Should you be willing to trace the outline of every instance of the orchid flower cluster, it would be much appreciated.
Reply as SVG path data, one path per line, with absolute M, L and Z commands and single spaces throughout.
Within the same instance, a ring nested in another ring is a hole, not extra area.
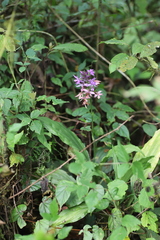
M 74 81 L 76 85 L 76 87 L 80 87 L 81 89 L 80 93 L 77 95 L 75 96 L 79 98 L 79 100 L 83 101 L 83 103 L 82 104 L 86 106 L 87 105 L 89 105 L 89 99 L 92 97 L 97 98 L 99 99 L 102 94 L 102 91 L 97 91 L 96 93 L 95 88 L 99 85 L 100 81 L 95 79 L 95 71 L 92 69 L 89 70 L 84 71 L 80 71 L 80 77 L 74 75 L 75 80 Z

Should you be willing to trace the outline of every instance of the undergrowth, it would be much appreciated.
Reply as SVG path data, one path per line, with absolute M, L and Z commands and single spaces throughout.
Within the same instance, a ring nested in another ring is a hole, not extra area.
M 4 0 L 1 5 L 0 48 L 0 187 L 0 239 L 11 240 L 42 240 L 78 239 L 89 240 L 137 240 L 159 240 L 159 216 L 160 212 L 159 203 L 159 176 L 160 132 L 159 128 L 160 114 L 160 105 L 159 49 L 160 44 L 158 29 L 159 3 L 147 0 L 141 1 L 65 0 L 45 0 L 26 1 Z

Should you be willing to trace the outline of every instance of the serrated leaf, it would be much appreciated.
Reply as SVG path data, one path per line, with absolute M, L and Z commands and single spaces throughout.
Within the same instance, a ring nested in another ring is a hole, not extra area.
M 60 44 L 54 47 L 55 50 L 59 50 L 63 52 L 74 52 L 72 51 L 79 52 L 83 52 L 88 50 L 87 47 L 83 46 L 82 44 L 72 43 L 63 43 L 65 44 Z
M 39 210 L 40 214 L 47 213 L 51 214 L 50 213 L 50 205 L 52 201 L 52 199 L 50 198 L 47 199 L 45 196 L 42 200 L 42 201 L 39 206 Z
M 30 115 L 31 118 L 33 119 L 38 117 L 41 113 L 41 111 L 37 109 L 35 110 L 33 110 Z
M 115 38 L 105 41 L 100 42 L 100 43 L 111 44 L 122 45 L 126 45 L 128 44 L 124 41 L 126 40 L 121 39 L 123 40 L 119 40 Z
M 142 214 L 141 222 L 143 226 L 149 229 L 150 229 L 155 232 L 158 233 L 158 230 L 156 222 L 158 221 L 158 219 L 156 215 L 154 215 L 156 214 L 150 211 L 147 211 L 143 213 Z
M 12 153 L 9 158 L 10 162 L 10 167 L 12 167 L 15 163 L 17 165 L 22 163 L 23 161 L 24 163 L 24 159 L 22 155 L 20 154 Z
M 126 215 L 122 218 L 122 226 L 126 227 L 127 231 L 128 234 L 134 231 L 136 231 L 140 229 L 141 221 L 139 220 L 135 217 L 131 215 L 128 214 Z
M 25 212 L 27 208 L 25 204 L 21 204 L 19 205 L 15 208 L 12 210 L 11 216 L 12 222 L 14 222 L 18 220 L 19 216 L 22 216 L 24 212 Z

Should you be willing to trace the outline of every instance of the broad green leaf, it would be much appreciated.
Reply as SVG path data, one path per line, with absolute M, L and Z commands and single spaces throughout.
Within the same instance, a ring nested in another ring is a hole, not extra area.
M 51 133 L 54 135 L 58 136 L 64 143 L 70 146 L 76 151 L 80 151 L 85 147 L 83 143 L 81 141 L 76 135 L 76 134 L 71 131 L 70 129 L 65 127 L 61 122 L 57 122 L 45 117 L 38 117 L 38 118 L 42 123 L 45 128 Z M 89 160 L 89 156 L 87 150 L 83 151 L 83 155 L 85 156 L 86 160 Z
M 68 235 L 72 228 L 72 226 L 67 226 L 69 227 L 64 227 L 61 229 L 60 230 L 58 233 L 58 239 L 66 239 Z
M 134 112 L 134 110 L 130 107 L 127 105 L 120 102 L 115 102 L 117 103 L 113 105 L 113 107 L 124 111 L 127 112 Z
M 79 234 L 82 234 L 83 232 L 83 240 L 92 240 L 92 233 L 87 229 L 91 229 L 91 226 L 90 225 L 86 225 L 82 228 L 84 229 L 79 232 Z
M 121 126 L 119 130 L 116 131 L 116 132 L 119 136 L 124 137 L 128 139 L 130 139 L 130 135 L 128 129 L 124 124 L 123 126 Z M 116 122 L 115 123 L 114 122 L 112 126 L 114 130 L 116 128 L 120 125 L 120 124 Z
M 15 134 L 15 132 L 7 132 L 6 139 L 8 146 L 8 148 L 12 151 L 14 151 L 14 148 L 15 146 L 20 140 L 23 135 L 24 131 L 20 131 L 22 132 Z
M 85 202 L 88 207 L 88 211 L 91 212 L 94 210 L 96 205 L 98 204 L 99 200 L 97 194 L 98 193 L 93 190 L 90 190 L 86 197 L 85 198 Z
M 59 50 L 63 52 L 74 52 L 72 51 L 79 52 L 83 52 L 88 50 L 84 45 L 75 43 L 63 43 L 65 44 L 60 44 L 54 47 L 55 50 Z
M 157 129 L 155 125 L 151 124 L 143 124 L 142 127 L 145 133 L 149 135 L 149 136 L 153 136 Z
M 133 43 L 132 48 L 132 54 L 135 55 L 138 53 L 141 53 L 144 47 L 145 46 L 139 43 Z
M 3 40 L 5 47 L 7 51 L 11 52 L 15 51 L 15 45 L 14 38 L 10 36 L 6 35 L 6 37 L 5 35 Z
M 47 177 L 50 182 L 54 185 L 56 185 L 62 180 L 70 181 L 75 182 L 76 182 L 74 178 L 72 176 L 68 175 L 66 171 L 59 169 L 58 170 L 51 174 Z M 48 171 L 50 172 L 50 168 Z
M 88 208 L 86 204 L 81 204 L 81 205 L 74 207 L 70 209 L 63 210 L 59 215 L 59 218 L 55 221 L 54 221 L 52 226 L 55 227 L 61 225 L 66 225 L 64 224 L 75 222 L 83 218 L 87 215 L 88 211 Z
M 37 137 L 40 143 L 41 143 L 50 151 L 51 151 L 51 147 L 52 143 L 51 142 L 47 142 L 47 140 L 44 134 L 44 133 L 41 132 L 41 134 L 37 134 Z
M 17 219 L 17 223 L 20 229 L 21 229 L 27 225 L 25 221 L 24 221 L 22 217 L 20 217 Z
M 129 234 L 130 233 L 134 231 L 136 231 L 140 229 L 141 221 L 139 220 L 135 217 L 131 215 L 128 214 L 126 215 L 122 218 L 122 226 L 126 227 L 128 235 L 127 233 L 128 236 Z
M 117 208 L 113 208 L 111 212 L 111 214 L 108 219 L 108 227 L 111 232 L 115 229 L 121 226 L 122 219 L 122 215 L 121 211 Z
M 110 236 L 107 240 L 124 240 L 126 238 L 127 234 L 127 232 L 125 228 L 121 226 L 122 227 L 119 227 L 114 230 L 113 231 Z
M 111 64 L 113 64 L 117 67 L 115 68 L 119 68 L 119 67 L 123 61 L 128 60 L 129 56 L 127 54 L 123 53 L 120 53 L 118 54 L 111 59 Z
M 136 65 L 138 61 L 138 59 L 132 56 L 131 56 L 126 59 L 127 60 L 122 61 L 118 68 L 120 71 L 125 72 L 125 71 L 133 69 Z
M 36 233 L 40 231 L 45 232 L 43 233 L 47 233 L 47 232 L 49 229 L 50 223 L 51 222 L 45 219 L 41 219 L 41 220 L 36 221 L 35 230 L 34 228 L 34 233 Z
M 31 131 L 35 131 L 35 133 L 40 134 L 41 134 L 42 126 L 42 125 L 41 121 L 37 120 L 33 120 L 30 125 L 29 128 L 30 126 Z
M 153 54 L 158 50 L 156 49 L 160 47 L 160 42 L 156 41 L 155 42 L 151 42 L 145 45 L 140 55 L 141 58 L 147 57 L 153 55 Z
M 125 195 L 127 188 L 128 190 L 128 185 L 122 180 L 116 179 L 112 181 L 113 182 L 108 183 L 108 189 L 105 195 L 104 194 L 104 198 L 106 198 L 110 200 L 110 201 L 114 200 L 118 200 L 123 199 L 121 198 Z
M 77 190 L 76 191 L 77 195 L 80 200 L 86 196 L 88 192 L 89 188 L 88 186 L 84 185 L 77 185 Z
M 58 205 L 56 199 L 54 198 L 52 202 L 51 202 L 49 206 L 50 212 L 51 215 L 55 217 L 56 215 L 57 217 L 58 211 Z
M 150 211 L 147 211 L 143 213 L 142 214 L 141 222 L 143 226 L 149 229 L 150 229 L 155 232 L 158 233 L 158 228 L 156 223 L 158 220 L 158 219 L 155 213 L 154 213 Z
M 41 44 L 36 44 L 31 47 L 34 51 L 39 51 L 43 49 L 47 48 L 47 47 Z
M 39 116 L 41 113 L 41 111 L 37 109 L 35 110 L 33 110 L 30 115 L 30 118 L 33 119 L 39 117 Z
M 6 114 L 6 117 L 11 107 L 11 101 L 8 99 L 3 99 L 3 103 L 2 110 L 5 116 Z
M 129 90 L 125 93 L 126 97 L 132 97 L 139 96 L 146 102 L 152 101 L 156 99 L 160 99 L 160 89 L 157 89 L 157 88 L 145 85 L 139 85 L 138 87 L 134 88 L 133 88 Z
M 142 189 L 140 193 L 138 198 L 139 202 L 139 204 L 145 208 L 154 208 L 154 203 L 150 197 L 153 196 L 154 196 L 154 190 L 152 186 L 150 187 L 151 191 L 147 192 L 145 188 Z
M 10 162 L 10 167 L 12 167 L 15 163 L 17 165 L 22 163 L 23 161 L 24 163 L 24 159 L 22 155 L 20 154 L 12 153 L 9 158 Z
M 101 45 L 101 43 L 110 44 L 122 45 L 126 45 L 128 44 L 124 41 L 126 40 L 121 39 L 123 40 L 119 40 L 115 38 L 105 41 L 100 42 Z
M 24 212 L 25 212 L 27 208 L 25 204 L 21 204 L 19 205 L 12 210 L 11 217 L 12 222 L 14 222 L 18 220 L 19 216 L 22 216 Z
M 76 188 L 75 184 L 71 181 L 69 181 L 63 180 L 59 182 L 56 188 L 55 195 L 58 202 L 60 206 L 60 208 L 62 207 L 64 203 L 66 203 L 69 198 L 71 194 L 71 192 L 75 191 L 76 189 Z
M 157 130 L 154 135 L 144 146 L 141 150 L 141 151 L 136 153 L 133 159 L 133 161 L 140 161 L 142 158 L 147 157 L 153 157 L 148 161 L 151 165 L 152 166 L 144 170 L 144 174 L 146 178 L 150 172 L 151 174 L 157 165 L 159 161 L 160 155 L 160 130 Z
M 92 229 L 93 235 L 93 239 L 96 240 L 103 240 L 104 238 L 104 233 L 103 229 L 98 227 L 97 225 L 93 225 Z
M 44 197 L 42 200 L 42 201 L 39 206 L 39 210 L 40 214 L 46 213 L 50 213 L 50 205 L 52 201 L 52 199 L 50 198 L 47 199 L 47 197 Z
M 62 81 L 58 78 L 52 77 L 51 80 L 53 84 L 54 82 L 54 84 L 59 86 L 62 87 Z
M 154 59 L 150 57 L 146 57 L 149 62 L 149 63 L 152 69 L 153 68 L 154 69 L 158 69 L 158 65 L 154 60 Z

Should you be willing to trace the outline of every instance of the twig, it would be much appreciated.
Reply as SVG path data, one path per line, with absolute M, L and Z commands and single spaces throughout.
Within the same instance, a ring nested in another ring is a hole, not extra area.
M 19 192 L 8 198 L 11 199 L 21 194 L 30 188 L 37 183 L 42 180 L 46 177 L 50 175 L 56 171 L 60 169 L 65 165 L 70 162 L 70 161 L 76 157 L 76 155 L 74 155 L 65 162 L 55 169 L 48 173 L 44 175 L 40 178 L 25 188 Z M 109 135 L 114 132 L 118 131 L 123 125 L 134 117 L 134 115 L 131 116 L 116 128 L 113 130 L 103 135 L 97 139 L 96 139 L 91 143 L 81 150 L 80 152 L 82 152 L 86 150 L 88 148 L 93 144 L 103 138 Z

